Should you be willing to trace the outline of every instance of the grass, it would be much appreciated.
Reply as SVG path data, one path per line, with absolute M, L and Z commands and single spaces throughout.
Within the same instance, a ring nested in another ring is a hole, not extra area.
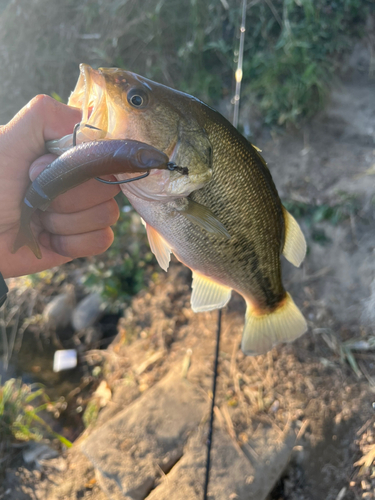
M 326 234 L 324 228 L 320 227 L 318 223 L 327 222 L 335 226 L 353 217 L 358 215 L 360 208 L 360 201 L 357 196 L 351 195 L 347 193 L 339 193 L 337 202 L 333 204 L 324 204 L 316 205 L 290 200 L 283 201 L 283 205 L 295 218 L 304 220 L 304 224 L 310 231 L 310 235 L 312 240 L 323 245 L 331 241 Z
M 71 443 L 67 439 L 53 431 L 40 415 L 44 411 L 53 410 L 54 406 L 49 399 L 45 392 L 44 387 L 39 384 L 28 385 L 17 379 L 10 379 L 0 386 L 0 442 L 4 445 L 16 442 L 39 441 L 46 437 L 56 438 L 65 446 L 70 447 Z
M 255 107 L 259 108 L 264 122 L 270 125 L 297 125 L 315 114 L 324 105 L 335 71 L 339 68 L 341 55 L 352 46 L 352 39 L 364 36 L 367 16 L 375 10 L 374 2 L 355 0 L 276 0 L 265 2 L 249 2 L 247 13 L 243 75 L 244 93 Z M 174 0 L 148 2 L 150 9 L 145 19 L 120 37 L 115 51 L 117 64 L 196 95 L 212 104 L 224 96 L 233 94 L 233 77 L 237 56 L 241 2 L 229 3 L 227 10 L 221 2 L 201 0 L 178 2 Z

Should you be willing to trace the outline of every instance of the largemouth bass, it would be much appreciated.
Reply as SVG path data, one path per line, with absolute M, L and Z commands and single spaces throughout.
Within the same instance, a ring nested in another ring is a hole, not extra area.
M 38 209 L 45 211 L 50 204 L 57 196 L 90 179 L 102 175 L 115 174 L 123 172 L 147 172 L 151 169 L 162 169 L 168 168 L 168 158 L 166 154 L 149 145 L 134 141 L 115 140 L 111 141 L 99 140 L 91 142 L 86 142 L 77 146 L 70 148 L 44 169 L 41 173 L 32 183 L 25 194 L 21 209 L 20 227 L 12 250 L 13 254 L 24 245 L 28 246 L 39 260 L 42 256 L 39 245 L 31 230 L 30 223 L 32 215 Z
M 293 265 L 299 266 L 305 257 L 306 243 L 298 224 L 282 205 L 268 167 L 257 149 L 252 145 L 220 114 L 196 98 L 154 82 L 132 73 L 115 68 L 104 68 L 94 70 L 87 65 L 81 65 L 81 74 L 68 104 L 82 109 L 82 123 L 101 129 L 81 129 L 91 136 L 81 135 L 80 140 L 90 140 L 98 135 L 104 139 L 133 139 L 147 143 L 164 152 L 176 164 L 188 168 L 189 175 L 181 176 L 174 172 L 156 170 L 151 172 L 149 177 L 121 187 L 124 193 L 145 222 L 150 246 L 163 270 L 167 270 L 171 252 L 193 271 L 191 304 L 194 312 L 207 311 L 226 306 L 234 289 L 243 296 L 247 304 L 242 349 L 246 354 L 263 354 L 279 342 L 294 340 L 307 330 L 306 320 L 282 285 L 280 257 L 282 253 Z M 53 144 L 55 153 L 69 144 L 69 136 Z M 130 173 L 116 176 L 120 179 L 129 178 Z

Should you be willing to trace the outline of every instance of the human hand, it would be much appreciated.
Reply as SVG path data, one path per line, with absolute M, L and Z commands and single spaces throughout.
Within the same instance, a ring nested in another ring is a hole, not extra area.
M 59 138 L 72 132 L 74 125 L 81 120 L 80 110 L 62 104 L 47 96 L 40 95 L 36 97 L 27 105 L 6 125 L 0 128 L 0 271 L 5 278 L 38 272 L 67 262 L 75 258 L 99 254 L 105 251 L 113 242 L 113 233 L 110 226 L 116 222 L 119 214 L 117 204 L 113 198 L 119 191 L 119 186 L 102 184 L 93 179 L 61 195 L 54 200 L 46 212 L 37 212 L 32 219 L 32 230 L 38 239 L 42 252 L 42 259 L 37 259 L 29 248 L 23 247 L 12 255 L 11 250 L 18 231 L 22 202 L 29 183 L 49 164 L 55 159 L 54 155 L 46 154 L 45 141 Z

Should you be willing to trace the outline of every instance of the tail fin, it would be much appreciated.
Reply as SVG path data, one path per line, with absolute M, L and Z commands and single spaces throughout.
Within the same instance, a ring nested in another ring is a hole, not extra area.
M 256 315 L 248 302 L 245 320 L 245 325 L 242 340 L 241 348 L 246 355 L 254 355 L 263 354 L 270 350 L 276 344 L 282 342 L 291 342 L 307 331 L 307 324 L 305 319 L 300 311 L 295 304 L 291 296 L 287 293 L 285 298 L 281 305 L 274 311 L 270 314 Z
M 26 245 L 31 249 L 35 256 L 39 259 L 43 258 L 42 257 L 41 251 L 38 243 L 33 233 L 29 224 L 21 225 L 14 244 L 12 251 L 13 254 L 17 252 L 20 248 Z

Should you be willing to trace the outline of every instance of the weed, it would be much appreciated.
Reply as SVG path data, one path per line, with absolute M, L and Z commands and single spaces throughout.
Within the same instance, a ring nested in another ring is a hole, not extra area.
M 40 441 L 43 437 L 48 436 L 57 438 L 65 446 L 70 447 L 71 443 L 67 439 L 53 431 L 40 415 L 41 411 L 51 410 L 55 407 L 50 401 L 45 392 L 44 387 L 39 384 L 27 385 L 20 380 L 10 379 L 0 386 L 0 442 L 5 443 L 10 443 L 14 441 Z M 34 406 L 33 402 L 42 400 L 38 406 Z
M 326 204 L 314 205 L 296 201 L 289 200 L 283 201 L 283 205 L 295 218 L 304 220 L 305 226 L 309 229 L 312 240 L 324 246 L 331 241 L 324 228 L 317 225 L 322 222 L 327 222 L 335 226 L 359 214 L 360 206 L 360 202 L 356 196 L 345 193 L 338 193 L 338 202 L 332 205 Z
M 338 193 L 338 202 L 332 205 L 326 204 L 314 205 L 292 200 L 287 200 L 283 201 L 283 204 L 288 211 L 296 218 L 304 218 L 307 225 L 310 226 L 325 221 L 331 223 L 332 225 L 336 225 L 351 217 L 353 215 L 357 215 L 360 208 L 360 202 L 357 196 L 344 193 Z

